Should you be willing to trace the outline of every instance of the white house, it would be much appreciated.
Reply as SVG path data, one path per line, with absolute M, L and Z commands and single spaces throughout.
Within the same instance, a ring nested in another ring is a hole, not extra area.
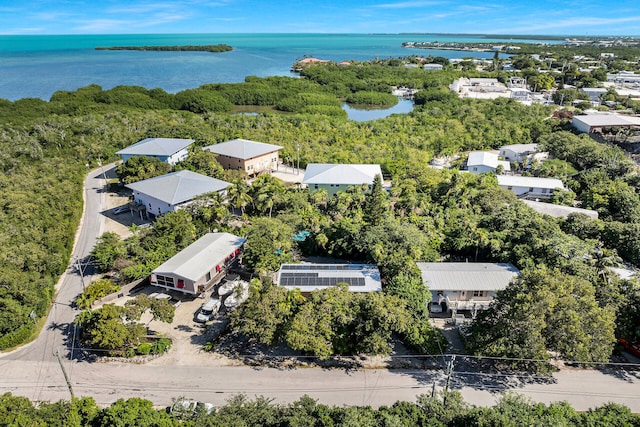
M 474 174 L 478 174 L 488 172 L 496 172 L 499 166 L 502 166 L 503 171 L 510 171 L 510 163 L 507 161 L 502 161 L 498 160 L 498 155 L 494 153 L 488 152 L 474 151 L 476 152 L 470 152 L 467 161 L 467 170 Z
M 457 93 L 459 97 L 464 98 L 493 99 L 501 97 L 511 97 L 511 94 L 508 90 L 506 85 L 493 78 L 471 78 L 461 77 L 453 82 L 448 88 L 456 93 Z
M 531 144 L 515 144 L 502 146 L 499 151 L 499 155 L 509 162 L 517 162 L 521 163 L 529 157 L 529 156 L 538 152 L 537 148 L 537 144 L 533 143 Z
M 561 180 L 553 178 L 544 178 L 520 176 L 508 175 L 498 175 L 497 177 L 499 186 L 514 193 L 519 197 L 542 198 L 549 198 L 555 190 L 565 188 Z
M 536 161 L 541 163 L 549 158 L 549 152 L 538 152 L 537 144 L 533 143 L 531 144 L 514 144 L 501 147 L 499 151 L 501 157 L 510 162 L 518 162 L 525 168 L 530 168 L 532 163 Z
M 130 184 L 125 186 L 133 191 L 134 200 L 137 204 L 145 207 L 147 213 L 158 215 L 177 210 L 198 197 L 213 192 L 223 193 L 230 183 L 210 177 L 186 170 L 182 170 Z
M 150 281 L 152 285 L 193 295 L 199 294 L 208 290 L 220 281 L 225 275 L 228 268 L 238 259 L 246 239 L 227 233 L 217 233 L 206 234 L 155 269 L 150 276 Z
M 184 160 L 188 157 L 188 149 L 194 142 L 194 140 L 188 139 L 162 138 L 147 138 L 115 153 L 120 155 L 123 161 L 127 161 L 131 157 L 136 156 L 155 157 L 166 163 L 173 165 L 179 161 Z
M 511 281 L 520 274 L 519 270 L 510 263 L 477 263 L 455 262 L 429 262 L 427 263 L 417 263 L 423 282 L 430 289 L 432 296 L 432 301 L 441 304 L 444 311 L 469 310 L 473 311 L 487 309 L 498 291 L 505 289 Z
M 279 161 L 279 151 L 284 147 L 276 145 L 242 139 L 234 139 L 228 141 L 204 147 L 204 150 L 217 154 L 217 161 L 221 164 L 224 169 L 233 170 L 242 170 L 251 175 L 255 175 L 262 172 L 271 172 L 277 169 Z
M 302 183 L 307 185 L 308 191 L 313 191 L 321 189 L 325 189 L 330 197 L 334 195 L 338 192 L 346 190 L 349 186 L 366 184 L 370 186 L 372 185 L 376 175 L 379 175 L 382 180 L 382 172 L 379 164 L 317 164 L 308 164 L 303 178 Z
M 429 64 L 424 64 L 423 69 L 429 71 L 438 71 L 443 70 L 443 66 L 442 64 L 434 63 L 427 63 Z
M 305 295 L 313 291 L 325 289 L 335 286 L 340 283 L 345 283 L 349 285 L 349 291 L 354 292 L 380 292 L 382 289 L 380 273 L 377 266 L 368 264 L 282 264 L 277 276 L 277 283 L 289 290 L 298 289 Z

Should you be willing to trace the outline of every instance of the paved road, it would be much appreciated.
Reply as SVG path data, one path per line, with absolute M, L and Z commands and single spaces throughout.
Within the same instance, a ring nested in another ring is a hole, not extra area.
M 58 296 L 47 320 L 47 325 L 37 340 L 21 349 L 0 356 L 0 392 L 8 391 L 38 401 L 54 401 L 70 398 L 69 384 L 76 396 L 93 396 L 99 404 L 110 404 L 119 398 L 140 397 L 151 400 L 158 406 L 168 405 L 173 397 L 182 395 L 222 405 L 233 394 L 262 395 L 279 402 L 292 402 L 305 393 L 329 405 L 389 405 L 398 400 L 414 401 L 417 394 L 431 393 L 434 383 L 437 390 L 442 390 L 446 381 L 443 371 L 403 370 L 284 369 L 219 366 L 174 366 L 90 363 L 71 359 L 69 355 L 73 339 L 73 330 L 70 326 L 76 313 L 69 304 L 82 289 L 81 276 L 72 267 L 60 281 Z M 459 364 L 450 378 L 451 388 L 460 390 L 467 401 L 479 405 L 492 405 L 501 391 L 515 390 L 539 402 L 567 401 L 580 411 L 612 401 L 627 405 L 635 412 L 640 412 L 640 373 L 631 371 L 605 373 L 589 370 L 562 370 L 551 379 L 528 376 L 519 377 L 484 374 Z M 88 255 L 103 227 L 101 211 L 104 205 L 102 171 L 91 172 L 86 181 L 86 213 L 74 251 L 74 258 L 83 259 Z M 54 353 L 59 349 L 61 356 L 58 360 Z

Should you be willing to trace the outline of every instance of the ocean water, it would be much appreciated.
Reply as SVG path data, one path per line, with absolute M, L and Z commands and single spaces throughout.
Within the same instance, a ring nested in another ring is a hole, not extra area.
M 160 88 L 172 93 L 210 83 L 231 83 L 244 81 L 246 76 L 292 75 L 289 70 L 294 62 L 307 56 L 335 61 L 352 60 L 366 60 L 415 55 L 429 55 L 455 58 L 463 56 L 492 57 L 492 52 L 463 52 L 401 48 L 402 42 L 409 41 L 471 42 L 535 42 L 535 40 L 500 39 L 495 37 L 415 34 L 156 34 L 152 35 L 110 35 L 0 36 L 0 98 L 11 100 L 33 97 L 47 100 L 58 90 L 72 90 L 95 83 L 106 89 L 121 85 L 135 85 L 149 88 Z M 234 51 L 219 53 L 197 52 L 123 51 L 95 51 L 95 47 L 165 45 L 197 45 L 225 43 L 233 47 Z

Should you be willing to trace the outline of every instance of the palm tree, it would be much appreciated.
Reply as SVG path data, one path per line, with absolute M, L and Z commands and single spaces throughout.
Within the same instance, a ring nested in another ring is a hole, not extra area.
M 244 211 L 245 207 L 253 201 L 252 197 L 249 193 L 249 188 L 244 181 L 238 179 L 227 191 L 227 197 L 230 204 L 233 208 L 238 208 L 241 210 L 241 214 L 244 215 Z

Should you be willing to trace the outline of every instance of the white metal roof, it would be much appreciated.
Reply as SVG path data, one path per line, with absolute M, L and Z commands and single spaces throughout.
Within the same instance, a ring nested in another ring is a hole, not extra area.
M 553 178 L 546 178 L 532 177 L 508 175 L 498 175 L 497 178 L 499 186 L 524 187 L 546 189 L 555 189 L 557 188 L 564 189 L 564 186 L 561 180 Z
M 630 116 L 626 116 L 618 114 L 591 114 L 589 115 L 584 115 L 574 116 L 572 120 L 574 122 L 580 122 L 590 127 L 596 126 L 640 126 L 640 117 Z
M 222 264 L 228 256 L 243 245 L 246 239 L 224 232 L 208 233 L 153 270 L 152 274 L 171 274 L 179 276 L 189 280 L 196 281 L 212 270 L 218 265 Z
M 182 170 L 130 184 L 124 186 L 128 188 L 142 193 L 169 204 L 174 205 L 191 200 L 198 196 L 208 193 L 221 191 L 231 185 L 230 183 L 217 179 L 186 170 Z
M 380 292 L 382 289 L 380 273 L 377 266 L 369 264 L 282 264 L 277 276 L 277 283 L 289 290 L 298 289 L 302 292 L 310 292 L 330 288 L 340 283 L 348 283 L 350 292 Z
M 510 163 L 507 161 L 502 161 L 498 160 L 498 155 L 494 153 L 490 152 L 474 151 L 476 152 L 470 152 L 468 158 L 467 163 L 467 167 L 480 166 L 487 166 L 496 169 L 501 165 L 502 165 L 505 171 L 510 171 Z
M 498 155 L 494 153 L 481 151 L 475 151 L 469 153 L 467 164 L 469 166 L 478 166 L 482 165 L 492 167 L 496 169 L 499 164 Z
M 245 160 L 277 151 L 283 148 L 282 146 L 242 139 L 234 139 L 232 140 L 204 147 L 204 150 L 207 150 L 219 155 L 224 155 Z
M 307 165 L 306 171 L 302 182 L 305 184 L 338 184 L 349 185 L 372 184 L 376 175 L 380 175 L 382 179 L 382 172 L 379 164 L 318 164 L 314 163 Z
M 117 152 L 115 154 L 122 155 L 157 156 L 170 156 L 180 151 L 194 143 L 194 140 L 188 139 L 164 138 L 147 138 Z
M 550 203 L 531 201 L 533 200 L 521 200 L 526 204 L 539 213 L 549 215 L 558 218 L 567 218 L 572 213 L 581 213 L 595 219 L 599 216 L 597 211 L 567 206 L 558 205 Z
M 420 269 L 423 282 L 428 286 L 431 291 L 495 291 L 505 289 L 512 279 L 518 276 L 520 273 L 516 267 L 509 263 L 480 263 L 448 262 L 430 263 L 417 263 L 418 268 Z
M 514 144 L 502 146 L 500 149 L 503 150 L 509 150 L 514 152 L 515 153 L 524 154 L 533 152 L 537 152 L 537 145 L 536 143 L 532 143 L 530 144 Z

